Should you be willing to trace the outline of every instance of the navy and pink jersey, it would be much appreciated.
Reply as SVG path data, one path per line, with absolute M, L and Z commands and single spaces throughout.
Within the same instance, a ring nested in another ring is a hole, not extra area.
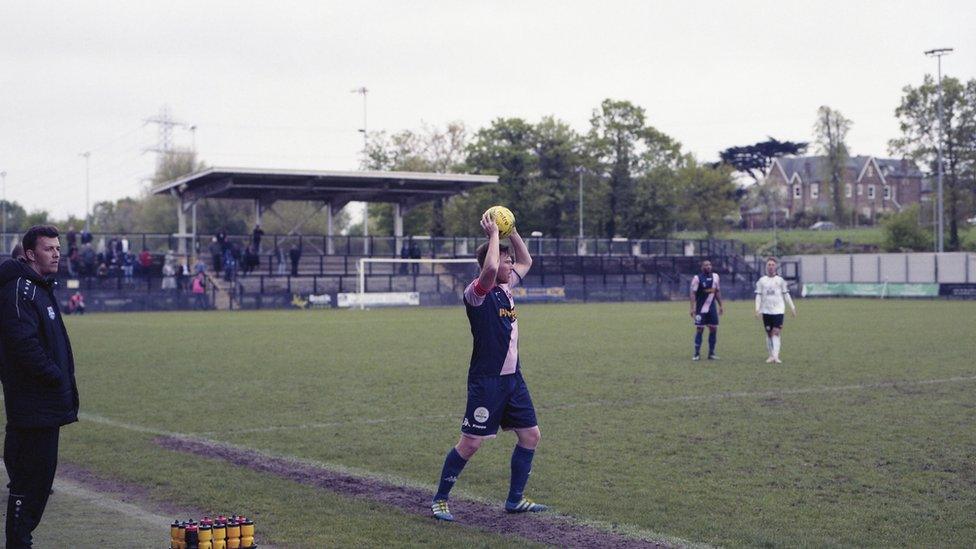
M 482 288 L 477 278 L 465 288 L 463 298 L 473 337 L 473 346 L 468 378 L 511 375 L 519 371 L 518 341 L 519 333 L 516 310 L 511 290 L 522 278 L 513 269 L 510 283 L 497 285 L 490 289 Z
M 719 276 L 715 273 L 706 274 L 701 273 L 692 278 L 690 290 L 695 293 L 696 299 L 696 314 L 705 314 L 711 312 L 715 294 L 719 289 Z

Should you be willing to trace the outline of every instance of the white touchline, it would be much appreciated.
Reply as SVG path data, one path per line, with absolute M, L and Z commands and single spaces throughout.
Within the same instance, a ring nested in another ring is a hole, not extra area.
M 118 500 L 96 491 L 91 490 L 80 484 L 58 477 L 55 481 L 54 486 L 56 493 L 62 493 L 78 499 L 82 499 L 87 503 L 104 509 L 122 514 L 126 516 L 161 528 L 170 524 L 172 518 L 156 514 L 145 510 L 135 505 Z

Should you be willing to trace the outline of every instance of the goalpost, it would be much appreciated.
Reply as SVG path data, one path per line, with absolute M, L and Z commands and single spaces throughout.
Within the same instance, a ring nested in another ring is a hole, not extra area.
M 467 258 L 463 259 L 459 258 L 444 259 L 440 258 L 412 259 L 369 257 L 362 257 L 357 262 L 357 273 L 358 277 L 357 294 L 360 309 L 365 309 L 366 263 L 393 264 L 430 264 L 434 265 L 439 264 L 477 264 L 476 258 Z

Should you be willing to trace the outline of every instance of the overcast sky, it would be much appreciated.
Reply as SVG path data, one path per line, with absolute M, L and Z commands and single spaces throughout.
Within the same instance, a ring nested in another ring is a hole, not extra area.
M 627 99 L 645 107 L 650 124 L 674 137 L 702 159 L 715 159 L 719 149 L 766 138 L 810 140 L 816 109 L 825 103 L 854 121 L 848 141 L 854 153 L 883 155 L 897 128 L 893 113 L 905 84 L 917 85 L 937 64 L 921 52 L 938 46 L 957 49 L 943 61 L 944 73 L 964 79 L 976 78 L 976 10 L 972 1 L 858 2 L 753 2 L 387 1 L 303 2 L 181 1 L 53 2 L 0 0 L 0 170 L 7 171 L 7 197 L 33 209 L 47 209 L 58 217 L 84 213 L 85 163 L 79 153 L 91 150 L 91 202 L 137 194 L 153 171 L 153 154 L 143 150 L 157 146 L 157 126 L 143 122 L 167 104 L 176 120 L 195 126 L 199 157 L 209 165 L 355 170 L 362 145 L 362 98 L 350 90 L 364 84 L 368 89 L 368 129 L 393 131 L 460 120 L 473 130 L 498 117 L 520 116 L 532 121 L 553 114 L 584 132 L 593 109 L 605 98 Z M 173 134 L 176 145 L 190 146 L 191 132 L 178 127 Z

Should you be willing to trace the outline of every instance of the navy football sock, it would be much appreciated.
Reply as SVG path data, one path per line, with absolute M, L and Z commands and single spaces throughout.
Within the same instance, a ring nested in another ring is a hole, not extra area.
M 710 331 L 708 340 L 709 348 L 709 355 L 714 355 L 717 338 L 717 331 Z
M 702 330 L 697 330 L 694 340 L 695 346 L 695 355 L 699 355 L 702 342 Z
M 441 475 L 437 493 L 434 497 L 433 501 L 447 500 L 449 493 L 467 462 L 457 451 L 456 448 L 452 448 L 450 452 L 446 456 Z
M 513 451 L 511 459 L 511 480 L 508 501 L 512 503 L 516 503 L 520 502 L 531 471 L 531 465 L 534 454 L 534 450 L 527 449 L 520 446 L 516 445 Z

